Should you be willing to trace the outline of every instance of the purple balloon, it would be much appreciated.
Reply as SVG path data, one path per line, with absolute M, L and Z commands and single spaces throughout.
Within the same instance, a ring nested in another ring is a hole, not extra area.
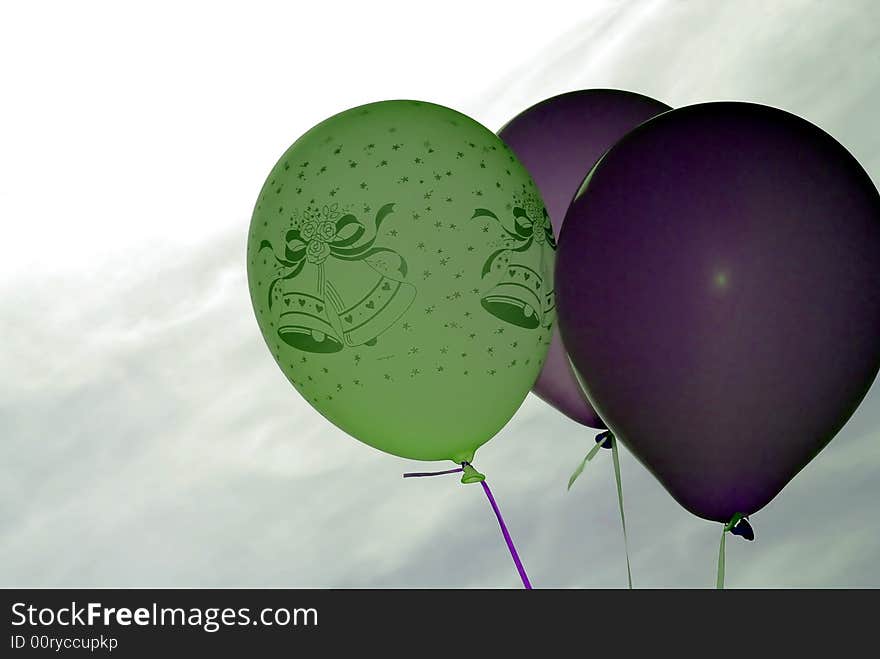
M 503 127 L 498 133 L 529 171 L 540 190 L 557 238 L 570 203 L 586 175 L 598 159 L 625 134 L 646 120 L 670 109 L 667 105 L 645 96 L 620 90 L 598 89 L 571 92 L 550 98 L 531 107 L 518 115 Z M 542 399 L 575 421 L 593 428 L 606 428 L 576 382 L 557 327 L 552 338 L 547 358 L 532 391 Z
M 559 323 L 564 343 L 593 403 L 605 422 L 686 509 L 705 519 L 726 522 L 736 513 L 751 514 L 764 507 L 835 436 L 865 396 L 880 367 L 880 196 L 867 174 L 845 148 L 817 127 L 787 112 L 755 104 L 719 102 L 676 109 L 646 122 L 614 146 L 594 168 L 568 211 L 557 254 L 556 287 Z

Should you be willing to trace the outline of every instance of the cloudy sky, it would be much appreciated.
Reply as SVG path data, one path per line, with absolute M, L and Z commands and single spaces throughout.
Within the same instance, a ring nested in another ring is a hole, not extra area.
M 833 134 L 880 182 L 880 30 L 880 5 L 871 1 L 710 3 L 697 0 L 558 4 L 546 1 L 512 12 L 510 3 L 442 3 L 424 9 L 413 3 L 307 3 L 248 3 L 235 9 L 220 3 L 151 3 L 138 11 L 111 3 L 17 3 L 4 8 L 0 28 L 3 104 L 0 110 L 0 310 L 5 344 L 0 364 L 0 585 L 442 587 L 516 587 L 519 582 L 480 487 L 460 485 L 455 477 L 403 481 L 399 474 L 418 465 L 373 451 L 328 424 L 288 385 L 260 338 L 247 293 L 244 253 L 249 217 L 264 177 L 286 147 L 311 125 L 347 107 L 385 98 L 417 98 L 449 105 L 496 129 L 524 108 L 550 95 L 578 88 L 611 87 L 639 91 L 674 106 L 736 98 L 778 106 L 803 116 Z M 566 479 L 593 441 L 589 432 L 530 396 L 512 422 L 478 453 L 535 587 L 622 587 L 626 583 L 610 456 L 602 452 L 568 494 Z M 880 587 L 880 535 L 876 507 L 880 497 L 880 392 L 876 385 L 842 432 L 769 506 L 753 517 L 757 542 L 728 541 L 728 587 Z M 635 587 L 711 587 L 720 527 L 686 514 L 638 463 L 624 452 L 622 462 Z

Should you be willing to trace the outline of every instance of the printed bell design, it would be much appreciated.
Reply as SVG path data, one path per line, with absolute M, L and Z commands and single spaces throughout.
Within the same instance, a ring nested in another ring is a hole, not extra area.
M 546 281 L 541 273 L 547 270 L 545 266 L 546 250 L 555 251 L 556 245 L 548 215 L 540 201 L 534 198 L 528 198 L 512 208 L 511 214 L 500 217 L 487 208 L 476 208 L 471 219 L 491 218 L 500 224 L 505 234 L 505 246 L 492 253 L 484 263 L 481 276 L 485 277 L 491 273 L 495 276 L 500 272 L 501 278 L 480 301 L 484 309 L 501 320 L 526 329 L 534 329 L 542 325 L 545 318 L 552 320 L 555 306 L 552 279 Z M 534 256 L 537 248 L 537 271 L 528 265 L 534 260 L 522 258 L 528 254 Z
M 339 329 L 331 322 L 332 314 L 327 305 L 324 292 L 325 287 L 323 266 L 307 264 L 301 275 L 294 278 L 279 280 L 272 293 L 274 306 L 279 309 L 278 326 L 278 335 L 286 344 L 303 351 L 317 353 L 331 353 L 340 351 L 344 346 Z
M 300 220 L 284 233 L 284 243 L 276 248 L 270 240 L 262 240 L 260 250 L 271 249 L 275 259 L 275 276 L 269 289 L 269 308 L 278 310 L 278 335 L 288 345 L 307 352 L 335 353 L 347 346 L 374 345 L 378 336 L 404 314 L 415 298 L 416 288 L 384 273 L 392 268 L 405 277 L 407 268 L 405 259 L 393 249 L 375 245 L 377 232 L 384 219 L 394 212 L 394 203 L 388 203 L 377 209 L 372 230 L 352 214 L 338 210 L 337 205 L 309 208 Z
M 505 321 L 523 328 L 534 329 L 542 323 L 545 294 L 542 290 L 543 282 L 542 276 L 526 264 L 510 263 L 505 267 L 503 278 L 480 301 L 486 311 Z
M 376 344 L 376 339 L 405 313 L 416 297 L 416 289 L 412 284 L 389 277 L 364 260 L 351 260 L 328 259 L 324 264 L 326 274 L 325 297 L 332 307 L 338 319 L 344 343 L 349 346 Z

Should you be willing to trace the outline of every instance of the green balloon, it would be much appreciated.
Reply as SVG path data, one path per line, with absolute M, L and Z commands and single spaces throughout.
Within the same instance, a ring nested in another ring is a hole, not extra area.
M 552 276 L 556 248 L 550 223 L 537 189 L 524 167 L 497 136 L 475 121 L 449 108 L 417 101 L 387 101 L 357 107 L 328 118 L 297 140 L 274 166 L 259 196 L 249 230 L 247 258 L 250 293 L 259 327 L 278 364 L 294 387 L 327 419 L 362 442 L 389 453 L 410 459 L 470 462 L 476 449 L 495 435 L 515 413 L 535 381 L 545 358 L 555 316 Z

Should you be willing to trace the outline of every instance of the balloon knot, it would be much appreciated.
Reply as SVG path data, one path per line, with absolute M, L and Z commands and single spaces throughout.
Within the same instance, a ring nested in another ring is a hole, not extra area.
M 467 484 L 481 482 L 485 481 L 485 476 L 479 472 L 468 462 L 461 462 L 463 474 L 461 480 L 461 484 Z
M 725 530 L 728 531 L 734 535 L 739 536 L 749 541 L 753 541 L 755 537 L 754 531 L 746 516 L 741 513 L 736 513 L 725 526 Z
M 614 436 L 610 430 L 606 430 L 598 434 L 595 439 L 596 443 L 600 445 L 604 449 L 611 449 Z
M 457 473 L 462 473 L 461 483 L 466 484 L 481 482 L 485 481 L 485 476 L 474 468 L 470 463 L 465 461 L 460 463 L 461 467 L 446 470 L 430 472 L 410 472 L 402 474 L 404 478 L 429 477 Z

